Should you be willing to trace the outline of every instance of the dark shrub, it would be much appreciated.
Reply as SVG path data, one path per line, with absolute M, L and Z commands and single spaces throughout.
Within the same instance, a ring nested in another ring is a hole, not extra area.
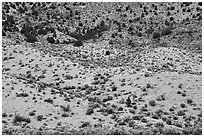
M 183 103 L 182 103 L 179 105 L 183 108 L 185 108 L 187 106 Z
M 71 110 L 70 105 L 68 104 L 65 106 L 61 106 L 62 110 L 66 112 L 70 112 Z
M 185 114 L 185 112 L 181 110 L 182 111 L 178 111 L 177 115 L 180 116 L 184 116 Z
M 155 39 L 159 39 L 160 37 L 160 33 L 156 32 L 154 32 L 152 38 Z
M 25 122 L 30 123 L 30 119 L 22 116 L 16 115 L 13 120 L 14 123 L 19 122 Z
M 106 51 L 105 54 L 106 55 L 110 55 L 110 51 Z
M 155 100 L 151 100 L 150 102 L 149 100 L 149 105 L 152 106 L 156 106 L 156 104 Z
M 193 103 L 192 99 L 188 98 L 187 100 L 187 104 L 189 104 Z
M 38 30 L 38 35 L 46 35 L 47 33 L 47 31 L 43 29 L 39 29 L 41 30 Z
M 43 115 L 38 115 L 37 118 L 38 121 L 42 121 L 43 117 Z
M 48 44 L 49 43 L 54 44 L 55 42 L 54 38 L 52 37 L 47 37 Z
M 37 42 L 37 40 L 36 36 L 29 33 L 27 33 L 25 34 L 26 38 L 26 42 L 32 43 Z
M 29 116 L 34 116 L 35 114 L 34 110 L 33 112 L 32 110 L 30 113 L 29 111 Z
M 140 32 L 138 32 L 137 35 L 138 37 L 142 37 L 142 33 Z
M 161 35 L 163 36 L 171 34 L 172 32 L 170 28 L 165 28 L 167 29 L 162 30 Z
M 86 112 L 86 115 L 90 115 L 94 113 L 94 110 L 92 108 L 88 108 Z
M 155 127 L 160 128 L 158 127 L 163 128 L 164 126 L 165 125 L 161 122 L 157 122 L 155 125 Z
M 6 34 L 4 30 L 2 30 L 2 36 L 6 36 Z
M 7 115 L 4 111 L 4 113 L 2 113 L 2 117 L 7 117 Z
M 53 99 L 49 98 L 47 99 L 45 99 L 44 102 L 47 102 L 52 104 L 53 103 Z
M 15 24 L 15 22 L 13 16 L 7 16 L 7 22 L 9 22 L 11 24 Z
M 79 46 L 83 46 L 83 42 L 81 41 L 75 41 L 74 44 L 74 46 L 79 47 Z

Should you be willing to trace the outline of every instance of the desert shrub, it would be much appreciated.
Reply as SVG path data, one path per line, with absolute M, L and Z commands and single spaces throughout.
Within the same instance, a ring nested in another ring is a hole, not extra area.
M 34 110 L 33 112 L 32 110 L 30 113 L 29 111 L 29 116 L 34 116 L 35 114 Z
M 18 92 L 16 96 L 19 97 L 28 97 L 29 96 L 28 93 L 25 93 L 24 92 L 20 93 L 18 95 Z
M 187 104 L 189 104 L 193 103 L 192 99 L 188 98 L 187 100 Z
M 187 106 L 183 103 L 182 103 L 179 105 L 183 108 L 185 108 Z
M 171 125 L 172 125 L 172 121 L 169 119 L 167 119 L 166 122 L 166 124 Z
M 105 53 L 105 55 L 110 55 L 110 51 L 107 50 Z
M 52 37 L 47 37 L 48 44 L 49 43 L 54 44 L 55 42 L 54 38 Z
M 172 33 L 172 30 L 169 28 L 165 28 L 167 29 L 162 30 L 161 35 L 163 36 L 168 35 Z
M 78 40 L 79 41 L 76 41 L 74 42 L 74 46 L 78 47 L 83 46 L 83 42 Z
M 2 36 L 6 36 L 6 33 L 3 29 L 2 32 Z
M 142 37 L 142 33 L 140 32 L 138 32 L 137 35 L 138 37 Z
M 30 118 L 27 118 L 23 116 L 17 115 L 16 115 L 13 120 L 13 123 L 20 122 L 25 122 L 30 123 Z
M 3 112 L 2 115 L 2 117 L 7 117 L 7 113 Z
M 183 124 L 182 126 L 182 123 L 181 123 L 177 121 L 177 123 L 176 121 L 174 125 L 177 127 L 182 128 Z
M 185 114 L 186 113 L 182 110 L 180 111 L 178 111 L 177 114 L 179 116 L 184 116 Z
M 71 109 L 69 104 L 68 104 L 64 106 L 61 106 L 62 110 L 65 112 L 71 112 Z
M 28 33 L 29 34 L 24 35 L 26 36 L 26 42 L 33 43 L 38 41 L 36 36 Z
M 166 128 L 168 129 L 163 129 L 161 134 L 166 135 L 181 135 L 181 131 L 177 130 L 179 129 L 171 128 Z
M 102 102 L 106 102 L 110 100 L 113 100 L 113 97 L 112 96 L 108 96 L 102 100 L 104 101 Z
M 153 113 L 152 118 L 157 119 L 159 119 L 159 116 L 157 114 L 154 114 Z
M 123 107 L 121 105 L 118 109 L 118 111 L 123 111 Z
M 195 128 L 194 130 L 193 128 L 192 134 L 195 135 L 202 135 L 202 128 Z
M 163 128 L 164 126 L 165 125 L 161 122 L 157 122 L 155 125 L 155 127 L 159 128 Z
M 156 104 L 155 100 L 151 100 L 150 102 L 149 100 L 149 105 L 152 106 L 156 106 Z
M 38 115 L 37 117 L 37 121 L 42 121 L 43 117 L 43 115 Z
M 90 115 L 94 113 L 94 112 L 93 108 L 88 108 L 86 112 L 86 115 Z
M 83 128 L 89 126 L 90 124 L 90 122 L 83 122 L 81 126 L 79 126 L 79 128 Z
M 63 114 L 60 116 L 65 117 L 69 117 L 69 114 L 65 113 L 61 113 Z
M 107 114 L 113 114 L 114 112 L 115 111 L 111 108 L 107 108 L 106 111 Z
M 42 28 L 43 29 L 39 29 L 38 31 L 38 35 L 46 35 L 47 33 L 47 31 L 46 30 Z
M 156 32 L 154 32 L 152 38 L 155 39 L 159 39 L 160 37 L 160 33 Z
M 147 119 L 143 117 L 141 120 L 141 122 L 146 123 L 147 123 L 148 120 Z
M 53 99 L 49 98 L 48 98 L 43 101 L 46 102 L 53 104 L 51 103 L 53 103 Z
M 177 91 L 177 94 L 181 94 L 181 91 Z

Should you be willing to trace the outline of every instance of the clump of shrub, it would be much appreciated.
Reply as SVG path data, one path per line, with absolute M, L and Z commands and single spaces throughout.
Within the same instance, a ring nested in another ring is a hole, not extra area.
M 163 128 L 164 126 L 165 125 L 161 122 L 157 122 L 155 125 L 155 127 L 159 128 Z
M 42 121 L 43 117 L 43 115 L 38 115 L 37 117 L 37 121 Z
M 172 33 L 172 30 L 169 28 L 165 28 L 167 29 L 163 29 L 161 33 L 162 36 L 164 36 L 168 35 Z
M 23 92 L 18 94 L 18 92 L 16 96 L 19 97 L 26 97 L 30 96 L 26 93 Z
M 55 42 L 54 38 L 52 37 L 47 37 L 48 44 L 49 43 L 54 44 Z
M 65 105 L 66 106 L 62 105 L 61 106 L 62 110 L 65 112 L 71 112 L 71 109 L 69 104 Z
M 53 99 L 49 98 L 47 99 L 45 99 L 44 102 L 47 102 L 52 104 L 53 103 Z
M 83 122 L 81 126 L 79 126 L 79 128 L 83 128 L 89 126 L 90 124 L 90 122 Z
M 74 46 L 77 47 L 83 46 L 83 42 L 79 40 L 74 42 Z
M 91 108 L 89 107 L 86 112 L 86 115 L 90 115 L 94 113 L 94 112 L 93 108 Z
M 62 117 L 69 117 L 69 114 L 65 113 L 62 113 Z
M 24 117 L 25 116 L 16 115 L 13 120 L 13 123 L 21 122 L 25 122 L 30 123 L 30 118 Z
M 152 38 L 155 39 L 160 39 L 160 33 L 158 32 L 154 32 Z
M 156 101 L 154 100 L 150 100 L 149 103 L 150 106 L 156 106 Z
M 185 114 L 186 113 L 182 110 L 181 110 L 177 112 L 177 115 L 180 116 L 184 116 Z
M 7 113 L 3 112 L 2 115 L 2 117 L 7 117 Z
M 34 116 L 35 114 L 34 110 L 33 112 L 32 110 L 30 113 L 29 111 L 29 116 Z

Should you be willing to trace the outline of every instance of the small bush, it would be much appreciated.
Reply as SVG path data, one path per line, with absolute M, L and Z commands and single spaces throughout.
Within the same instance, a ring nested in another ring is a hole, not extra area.
M 184 116 L 185 114 L 186 113 L 182 110 L 180 111 L 178 111 L 177 114 L 179 116 Z
M 154 32 L 152 38 L 155 39 L 159 39 L 160 37 L 160 33 L 156 32 Z
M 90 124 L 90 122 L 83 122 L 81 126 L 78 128 L 83 128 L 89 126 Z
M 136 115 L 131 118 L 134 120 L 141 120 L 141 116 L 137 115 Z
M 159 128 L 163 128 L 164 126 L 165 125 L 161 122 L 159 122 L 155 124 L 155 127 Z
M 19 97 L 27 97 L 30 96 L 26 93 L 19 93 L 18 95 L 18 92 L 16 96 Z
M 71 109 L 69 104 L 65 105 L 67 106 L 61 106 L 62 110 L 65 112 L 71 112 Z
M 62 117 L 69 117 L 69 114 L 65 113 L 62 113 Z
M 86 115 L 90 115 L 94 113 L 94 110 L 92 108 L 88 108 L 86 112 Z
M 2 117 L 7 117 L 7 113 L 3 112 L 2 115 Z
M 43 115 L 38 115 L 37 117 L 37 121 L 42 121 L 43 117 Z
M 38 41 L 35 35 L 29 34 L 27 34 L 26 37 L 26 42 L 33 43 Z
M 187 106 L 183 103 L 182 103 L 179 105 L 183 108 L 185 108 Z
M 52 37 L 47 37 L 48 44 L 49 43 L 54 44 L 55 42 L 54 38 Z
M 35 114 L 34 110 L 33 112 L 32 110 L 30 113 L 29 111 L 29 116 L 34 116 Z
M 23 116 L 17 115 L 16 115 L 13 120 L 13 123 L 20 122 L 25 122 L 30 123 L 30 118 L 27 118 Z
M 83 46 L 83 42 L 78 40 L 79 41 L 76 41 L 74 42 L 74 46 L 78 47 Z
M 165 28 L 167 29 L 162 30 L 161 35 L 163 36 L 168 35 L 172 33 L 172 30 L 169 28 Z
M 188 98 L 187 100 L 187 104 L 189 104 L 193 103 L 192 99 Z
M 53 103 L 53 99 L 49 98 L 47 99 L 45 99 L 44 102 L 47 102 L 52 104 Z
M 152 106 L 156 106 L 156 104 L 155 100 L 151 100 L 150 102 L 149 100 L 149 105 Z

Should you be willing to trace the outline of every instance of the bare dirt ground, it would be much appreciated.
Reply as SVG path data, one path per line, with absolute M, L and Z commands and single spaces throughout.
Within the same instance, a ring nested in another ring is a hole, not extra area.
M 131 35 L 130 41 L 128 37 L 130 34 L 123 32 L 124 39 L 110 37 L 108 33 L 115 34 L 113 25 L 112 30 L 105 33 L 99 38 L 95 38 L 88 41 L 81 40 L 73 36 L 68 38 L 56 29 L 56 39 L 69 39 L 70 44 L 62 43 L 49 43 L 48 34 L 38 37 L 39 42 L 30 42 L 21 40 L 28 36 L 22 32 L 18 35 L 13 32 L 7 32 L 2 41 L 2 134 L 43 134 L 47 135 L 52 134 L 96 134 L 104 135 L 107 134 L 146 134 L 150 135 L 157 134 L 202 134 L 202 55 L 200 52 L 202 48 L 199 29 L 194 27 L 191 31 L 192 26 L 187 25 L 186 30 L 181 27 L 176 26 L 171 34 L 157 39 L 152 38 L 156 34 L 148 34 L 142 38 Z M 193 40 L 185 39 L 188 32 L 194 34 Z M 75 43 L 76 39 L 84 42 L 82 46 L 79 46 Z M 103 4 L 103 8 L 107 8 L 107 4 Z M 20 36 L 17 41 L 13 37 Z M 178 2 L 172 4 L 174 5 L 179 6 Z M 193 45 L 195 50 L 191 50 Z M 190 9 L 194 9 L 193 5 Z

